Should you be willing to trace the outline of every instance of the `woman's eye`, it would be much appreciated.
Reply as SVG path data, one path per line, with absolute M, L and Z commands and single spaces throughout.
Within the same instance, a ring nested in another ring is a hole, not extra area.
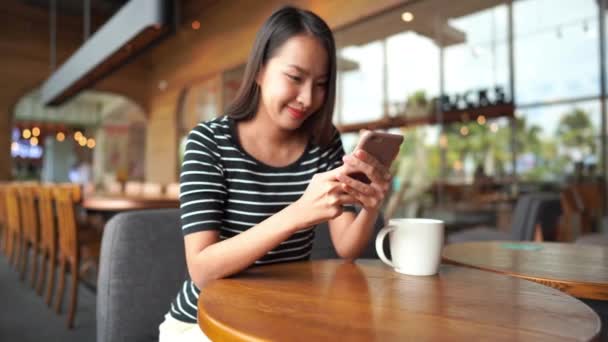
M 327 82 L 322 82 L 315 84 L 318 86 L 316 87 L 324 88 L 322 89 L 326 88 L 327 84 Z
M 287 74 L 288 77 L 294 81 L 299 83 L 300 81 L 301 83 L 302 79 L 300 77 L 292 75 Z

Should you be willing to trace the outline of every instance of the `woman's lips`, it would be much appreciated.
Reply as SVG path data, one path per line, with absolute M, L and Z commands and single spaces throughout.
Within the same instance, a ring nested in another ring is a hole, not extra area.
M 287 110 L 292 117 L 298 120 L 305 118 L 305 112 L 289 107 L 287 107 Z

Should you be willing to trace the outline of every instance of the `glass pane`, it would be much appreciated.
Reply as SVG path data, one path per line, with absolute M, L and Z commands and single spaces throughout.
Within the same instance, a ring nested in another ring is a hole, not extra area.
M 591 172 L 594 176 L 601 172 L 599 165 L 601 140 L 600 133 L 600 110 L 599 101 L 587 101 L 563 105 L 545 106 L 527 109 L 521 109 L 517 111 L 518 126 L 517 139 L 518 147 L 517 170 L 522 180 L 537 181 L 567 182 L 582 175 L 575 174 L 581 172 Z
M 492 89 L 499 85 L 506 93 L 509 88 L 509 70 L 507 37 L 508 39 L 507 18 L 507 5 L 501 5 L 451 19 L 447 23 L 455 30 L 460 31 L 463 35 L 463 41 L 457 44 L 447 46 L 445 50 L 445 91 L 447 95 L 461 94 L 466 91 L 474 91 L 480 89 Z
M 510 121 L 506 118 L 497 118 L 499 119 L 471 121 L 446 125 L 445 134 L 445 141 L 442 145 L 446 146 L 447 183 L 473 184 L 476 174 L 482 173 L 496 181 L 506 181 L 512 173 L 512 156 L 509 148 L 511 136 Z
M 598 24 L 597 20 L 598 8 L 595 0 L 521 0 L 513 3 L 515 36 L 514 38 L 516 97 L 517 104 L 522 104 L 599 95 L 598 32 Z

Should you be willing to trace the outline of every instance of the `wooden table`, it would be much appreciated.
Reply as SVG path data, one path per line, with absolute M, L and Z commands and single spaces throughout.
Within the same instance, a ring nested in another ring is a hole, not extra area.
M 362 260 L 354 264 L 338 260 L 326 260 L 282 264 L 252 268 L 234 277 L 211 282 L 201 290 L 198 303 L 198 321 L 201 328 L 212 340 L 229 341 L 235 340 L 322 341 L 494 340 L 527 340 L 531 341 L 588 340 L 595 338 L 601 329 L 598 315 L 581 302 L 557 290 L 518 278 L 462 267 L 443 265 L 438 276 L 424 277 L 407 276 L 395 272 L 377 260 Z
M 115 196 L 93 196 L 91 197 L 85 197 L 82 202 L 82 207 L 90 211 L 107 212 L 116 212 L 134 210 L 152 209 L 173 208 L 179 208 L 179 199 L 163 197 L 156 198 L 150 197 L 137 197 Z
M 565 243 L 522 243 L 499 241 L 488 242 L 472 242 L 452 244 L 446 246 L 443 251 L 444 261 L 463 266 L 467 266 L 488 271 L 496 272 L 534 281 L 557 289 L 579 298 L 602 300 L 608 300 L 608 247 L 569 244 Z

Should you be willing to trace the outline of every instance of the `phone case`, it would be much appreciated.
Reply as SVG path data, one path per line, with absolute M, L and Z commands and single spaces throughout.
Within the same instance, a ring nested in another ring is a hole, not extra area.
M 372 155 L 380 162 L 387 167 L 389 167 L 396 156 L 404 139 L 402 135 L 372 131 L 364 134 L 356 148 L 361 149 Z M 372 183 L 365 174 L 361 172 L 357 172 L 349 175 L 349 176 L 366 184 Z

